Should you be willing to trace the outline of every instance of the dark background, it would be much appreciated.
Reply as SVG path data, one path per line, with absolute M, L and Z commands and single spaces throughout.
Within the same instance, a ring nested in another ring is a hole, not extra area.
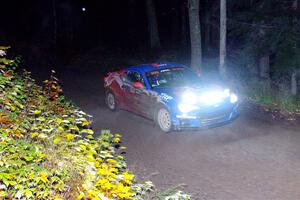
M 130 49 L 134 47 L 146 48 L 148 43 L 147 24 L 144 1 L 134 1 L 110 0 L 108 1 L 94 0 L 85 1 L 81 0 L 62 0 L 56 2 L 57 40 L 54 39 L 54 18 L 53 1 L 46 0 L 42 1 L 37 0 L 23 1 L 11 0 L 2 2 L 0 37 L 1 44 L 14 46 L 15 47 L 20 47 L 28 45 L 34 45 L 44 49 L 50 49 L 56 47 L 56 50 L 63 50 L 67 49 L 78 50 L 86 50 L 97 46 L 118 47 L 125 49 Z M 173 6 L 175 1 L 161 1 L 157 6 L 157 12 L 159 24 L 160 37 L 163 44 L 170 44 L 172 39 L 171 34 L 171 24 L 170 22 L 175 11 L 174 7 L 180 4 Z M 82 12 L 82 8 L 86 8 L 86 12 Z
M 132 64 L 139 64 L 144 61 L 154 62 L 167 55 L 164 60 L 182 62 L 189 65 L 190 59 L 190 45 L 187 0 L 154 0 L 159 34 L 162 49 L 150 49 L 145 0 L 34 0 L 22 1 L 12 0 L 1 2 L 1 8 L 0 44 L 12 46 L 10 53 L 23 56 L 23 62 L 28 66 L 38 66 L 47 70 L 49 65 L 62 66 L 83 55 L 89 54 L 92 50 L 97 49 L 115 56 L 115 60 L 119 59 L 121 54 L 126 53 L 128 60 L 133 57 L 145 58 L 150 55 L 150 59 L 142 59 Z M 293 10 L 293 0 L 282 1 L 278 0 L 227 0 L 227 66 L 230 75 L 239 71 L 239 76 L 245 77 L 245 73 L 257 76 L 260 67 L 259 64 L 261 59 L 267 56 L 269 60 L 270 75 L 275 81 L 284 74 L 290 76 L 293 70 L 299 68 L 300 59 L 299 54 L 300 32 L 299 27 L 299 8 Z M 217 69 L 219 49 L 219 14 L 220 0 L 200 0 L 199 6 L 202 37 L 203 67 Z M 81 8 L 87 9 L 84 13 Z M 91 56 L 90 60 L 96 58 Z

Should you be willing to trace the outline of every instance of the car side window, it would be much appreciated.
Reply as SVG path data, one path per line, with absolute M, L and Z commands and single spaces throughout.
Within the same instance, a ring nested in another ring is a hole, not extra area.
M 132 83 L 135 82 L 140 82 L 144 85 L 145 85 L 144 82 L 144 80 L 141 74 L 135 71 L 127 71 L 126 76 L 127 74 L 127 80 Z

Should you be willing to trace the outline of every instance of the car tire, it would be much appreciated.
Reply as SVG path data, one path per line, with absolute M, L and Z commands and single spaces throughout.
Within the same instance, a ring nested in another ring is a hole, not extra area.
M 172 129 L 172 125 L 171 114 L 167 108 L 163 106 L 161 106 L 156 110 L 155 117 L 155 121 L 157 125 L 162 131 L 167 133 L 171 131 Z
M 108 108 L 112 111 L 116 111 L 118 107 L 117 106 L 117 101 L 114 94 L 111 92 L 107 92 L 106 94 L 105 101 Z

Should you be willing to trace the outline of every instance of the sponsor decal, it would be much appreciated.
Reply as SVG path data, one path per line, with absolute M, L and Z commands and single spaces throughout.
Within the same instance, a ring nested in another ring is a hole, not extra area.
M 173 98 L 173 97 L 165 93 L 161 93 L 160 96 L 160 98 L 166 101 L 172 100 Z

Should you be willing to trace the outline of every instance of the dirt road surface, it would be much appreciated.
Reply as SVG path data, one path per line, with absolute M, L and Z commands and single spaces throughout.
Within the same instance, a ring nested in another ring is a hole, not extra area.
M 76 70 L 68 69 L 58 73 L 64 85 L 65 95 L 85 111 L 94 116 L 94 129 L 99 132 L 103 129 L 109 129 L 115 133 L 122 133 L 124 145 L 127 146 L 127 159 L 130 170 L 134 172 L 139 180 L 151 179 L 158 188 L 167 188 L 181 184 L 186 184 L 184 190 L 192 194 L 194 199 L 213 200 L 300 200 L 300 126 L 292 126 L 276 121 L 266 119 L 254 110 L 242 108 L 240 117 L 231 124 L 224 126 L 207 130 L 190 131 L 165 134 L 156 127 L 153 122 L 125 111 L 111 112 L 105 107 L 104 100 L 103 84 L 101 79 L 103 75 L 97 70 Z

